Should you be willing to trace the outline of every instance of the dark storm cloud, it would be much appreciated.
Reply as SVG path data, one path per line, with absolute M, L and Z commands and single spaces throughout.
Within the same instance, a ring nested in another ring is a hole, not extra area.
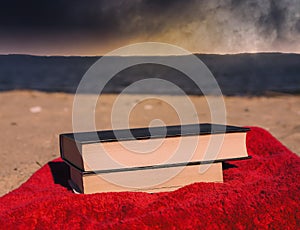
M 162 12 L 166 9 L 174 7 L 178 2 L 174 1 L 121 1 L 91 0 L 87 1 L 77 0 L 70 1 L 66 0 L 54 0 L 50 1 L 30 0 L 26 1 L 18 0 L 12 0 L 8 1 L 2 1 L 0 9 L 0 25 L 2 28 L 21 29 L 27 29 L 54 30 L 58 29 L 75 30 L 89 29 L 94 30 L 111 30 L 118 29 L 120 22 L 125 19 L 128 20 L 141 16 L 153 17 L 156 13 Z
M 93 31 L 94 29 L 101 30 L 107 30 L 116 26 L 114 19 L 104 8 L 100 1 L 91 1 L 87 4 L 86 2 L 77 0 L 73 1 L 60 0 L 44 1 L 35 0 L 23 1 L 13 0 L 3 2 L 0 11 L 0 26 L 4 28 L 8 28 L 13 30 L 24 29 L 40 31 L 47 30 L 56 31 L 67 30 L 65 31 L 79 30 L 77 31 L 85 30 L 89 30 Z
M 168 1 L 150 0 L 140 0 L 122 1 L 104 0 L 100 1 L 94 0 L 87 1 L 77 0 L 47 0 L 43 1 L 37 0 L 31 0 L 25 1 L 11 0 L 1 2 L 0 13 L 0 30 L 4 33 L 50 33 L 54 35 L 64 35 L 71 32 L 92 34 L 96 36 L 103 35 L 117 40 L 121 36 L 141 37 L 145 40 L 151 40 L 171 42 L 196 50 L 215 49 L 232 51 L 253 45 L 262 49 L 271 49 L 280 42 L 284 45 L 297 44 L 300 34 L 300 0 L 209 0 Z

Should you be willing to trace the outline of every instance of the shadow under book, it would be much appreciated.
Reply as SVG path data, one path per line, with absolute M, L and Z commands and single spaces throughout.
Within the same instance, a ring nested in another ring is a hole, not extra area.
M 215 124 L 192 124 L 190 125 L 114 130 L 107 130 L 103 131 L 61 134 L 60 141 L 61 157 L 70 166 L 70 184 L 76 192 L 87 194 L 102 192 L 131 191 L 159 192 L 164 191 L 172 191 L 189 184 L 197 182 L 223 182 L 222 162 L 226 161 L 248 159 L 246 144 L 246 134 L 250 129 L 241 127 Z

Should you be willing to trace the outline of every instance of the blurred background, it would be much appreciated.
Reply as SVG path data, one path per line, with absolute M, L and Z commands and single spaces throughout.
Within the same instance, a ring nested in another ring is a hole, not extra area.
M 87 3 L 79 0 L 70 2 L 66 0 L 41 1 L 33 0 L 25 1 L 13 0 L 1 2 L 0 15 L 0 90 L 25 89 L 74 93 L 80 80 L 85 72 L 101 55 L 125 45 L 141 42 L 163 42 L 179 46 L 197 55 L 212 71 L 225 95 L 256 95 L 273 92 L 299 93 L 300 87 L 299 76 L 300 60 L 299 56 L 300 48 L 300 2 L 296 0 L 284 0 L 280 1 L 270 0 L 217 0 L 205 1 L 189 0 L 185 1 L 157 0 L 110 1 L 104 0 L 92 0 Z M 105 92 L 117 93 L 125 86 L 141 78 L 150 76 L 164 78 L 173 81 L 190 94 L 199 94 L 199 90 L 177 72 L 163 67 L 144 66 L 137 68 L 132 68 L 128 71 L 123 71 L 122 76 L 107 87 Z

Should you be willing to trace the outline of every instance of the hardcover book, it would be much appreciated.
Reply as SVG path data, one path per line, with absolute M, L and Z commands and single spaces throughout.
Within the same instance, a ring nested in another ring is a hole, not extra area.
M 62 134 L 60 136 L 60 141 L 61 157 L 72 166 L 82 171 L 89 171 L 106 170 L 168 164 L 169 165 L 180 163 L 211 161 L 221 161 L 233 159 L 244 158 L 248 156 L 246 146 L 246 133 L 250 129 L 241 127 L 210 124 L 194 124 L 190 125 L 144 128 L 123 130 L 117 130 L 99 131 L 95 133 L 90 132 Z M 138 154 L 150 149 L 154 146 L 160 146 L 144 154 Z M 121 163 L 112 164 L 112 161 Z M 220 147 L 211 149 L 208 147 Z
M 149 192 L 150 193 L 168 191 L 172 191 L 189 184 L 199 182 L 223 182 L 222 162 L 210 164 L 206 170 L 205 165 L 195 164 L 197 165 L 177 166 L 173 165 L 169 167 L 160 167 L 146 168 L 108 172 L 83 172 L 72 166 L 70 166 L 70 184 L 74 191 L 78 193 L 90 194 L 100 192 L 106 192 L 137 191 Z

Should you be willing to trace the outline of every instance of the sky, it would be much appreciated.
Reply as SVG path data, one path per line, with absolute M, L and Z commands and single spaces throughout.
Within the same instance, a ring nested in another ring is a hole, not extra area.
M 102 55 L 119 47 L 140 42 L 163 42 L 176 45 L 194 53 L 208 53 L 223 54 L 253 52 L 273 52 L 300 53 L 300 0 L 185 0 L 91 0 L 87 1 L 77 0 L 12 0 L 6 1 L 2 0 L 0 10 L 0 54 L 67 55 L 83 55 L 87 56 Z

